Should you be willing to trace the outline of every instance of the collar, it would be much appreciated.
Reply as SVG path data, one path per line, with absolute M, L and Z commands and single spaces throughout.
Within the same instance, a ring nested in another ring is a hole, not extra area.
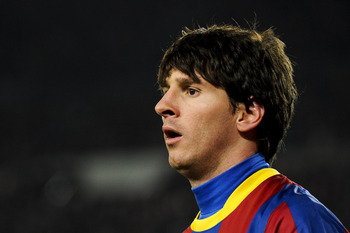
M 265 162 L 264 156 L 258 152 L 235 166 L 216 177 L 209 181 L 197 187 L 192 189 L 193 192 L 200 210 L 200 214 L 199 219 L 205 218 L 210 216 L 220 210 L 224 205 L 226 201 L 235 189 L 246 179 L 252 174 L 257 171 L 264 168 L 268 168 L 269 164 Z

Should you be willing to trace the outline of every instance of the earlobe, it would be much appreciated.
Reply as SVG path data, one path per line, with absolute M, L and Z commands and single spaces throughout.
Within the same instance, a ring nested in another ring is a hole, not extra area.
M 238 114 L 239 114 L 237 120 L 237 127 L 239 132 L 244 133 L 248 132 L 256 128 L 262 120 L 265 113 L 265 111 L 264 106 L 260 103 L 253 97 L 251 97 L 251 104 L 248 109 L 244 106 L 240 106 L 242 107 Z

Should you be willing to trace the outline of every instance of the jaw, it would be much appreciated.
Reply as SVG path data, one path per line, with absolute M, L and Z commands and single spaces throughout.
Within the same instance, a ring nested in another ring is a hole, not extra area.
M 177 171 L 180 174 L 188 179 L 192 187 L 195 187 L 208 181 L 216 176 L 217 168 L 216 170 L 218 160 L 210 161 L 210 158 L 202 158 L 196 153 L 191 153 L 190 150 L 184 150 L 186 149 L 181 150 L 175 146 L 168 146 L 168 152 L 169 154 L 168 161 L 171 167 Z

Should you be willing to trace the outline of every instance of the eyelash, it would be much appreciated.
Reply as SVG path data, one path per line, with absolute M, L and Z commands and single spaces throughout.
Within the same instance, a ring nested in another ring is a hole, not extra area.
M 199 93 L 199 90 L 196 89 L 191 87 L 189 87 L 185 88 L 185 90 L 186 94 L 190 94 L 188 95 L 192 96 L 196 94 Z M 161 89 L 161 93 L 163 97 L 166 93 L 167 93 L 168 89 L 169 88 L 163 88 L 165 89 Z
M 188 87 L 187 90 L 186 90 L 189 95 L 192 96 L 200 92 L 198 90 L 194 88 Z

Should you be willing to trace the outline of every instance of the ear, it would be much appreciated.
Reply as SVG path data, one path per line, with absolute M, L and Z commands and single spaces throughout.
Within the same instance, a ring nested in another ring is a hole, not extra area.
M 264 106 L 253 97 L 250 98 L 251 104 L 248 109 L 242 103 L 242 105 L 239 111 L 237 121 L 237 127 L 238 131 L 242 133 L 246 133 L 252 130 L 257 128 L 258 125 L 261 121 L 265 113 L 265 111 Z

